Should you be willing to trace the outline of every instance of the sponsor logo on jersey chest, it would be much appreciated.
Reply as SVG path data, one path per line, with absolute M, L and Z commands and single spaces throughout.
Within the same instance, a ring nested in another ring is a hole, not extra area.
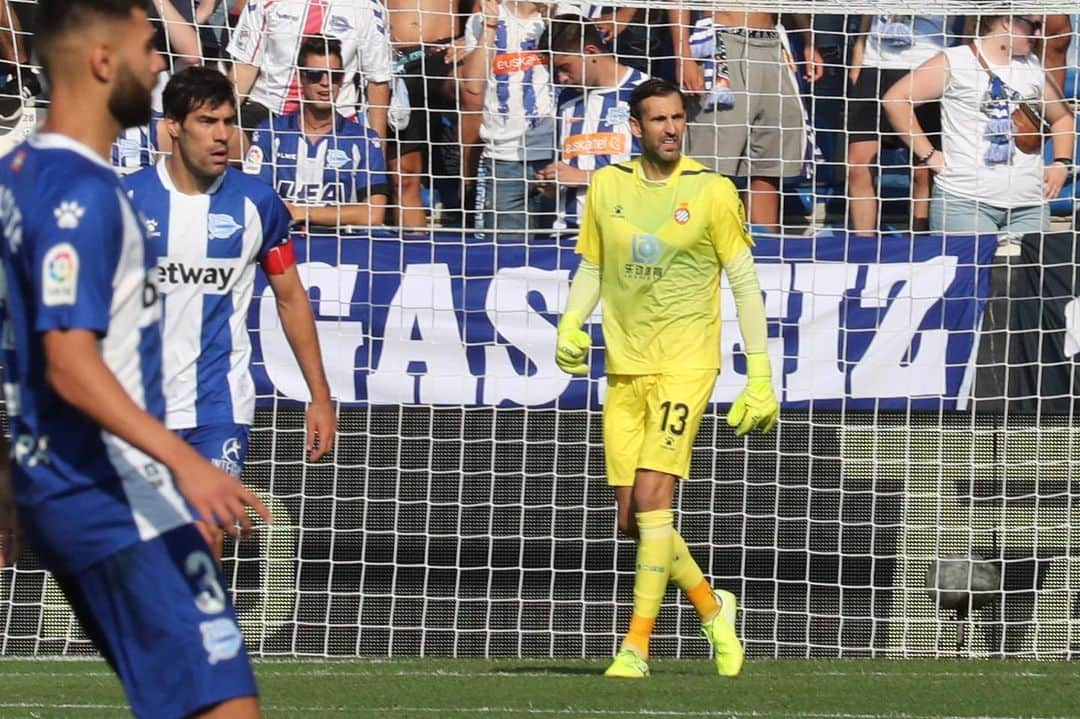
M 347 153 L 340 149 L 334 148 L 327 151 L 326 162 L 328 166 L 334 169 L 340 169 L 349 165 L 350 163 L 350 159 Z
M 187 285 L 200 286 L 212 288 L 220 292 L 224 292 L 228 289 L 233 278 L 236 274 L 236 267 L 210 266 L 205 267 L 188 265 L 182 262 L 165 260 L 157 268 L 157 279 L 163 290 L 169 292 L 166 288 L 172 286 Z
M 504 75 L 519 72 L 525 72 L 537 66 L 545 63 L 544 59 L 539 53 L 526 51 L 517 53 L 505 53 L 496 55 L 492 62 L 492 75 Z
M 207 228 L 210 239 L 228 239 L 237 231 L 241 229 L 241 226 L 231 215 L 208 213 Z
M 608 124 L 614 126 L 627 123 L 630 117 L 629 107 L 623 104 L 619 104 L 610 108 L 607 112 L 603 121 Z
M 344 34 L 349 32 L 354 28 L 346 16 L 334 15 L 329 18 L 327 23 L 327 27 L 330 32 L 337 34 Z

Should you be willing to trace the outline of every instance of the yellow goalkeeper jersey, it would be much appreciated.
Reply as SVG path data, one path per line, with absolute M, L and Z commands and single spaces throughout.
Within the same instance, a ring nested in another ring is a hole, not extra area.
M 607 166 L 593 174 L 586 199 L 576 252 L 600 267 L 607 374 L 636 375 L 720 367 L 720 327 L 719 276 L 722 267 L 748 249 L 752 241 L 747 231 L 743 206 L 732 182 L 684 156 L 670 178 L 656 183 L 645 178 L 639 159 Z

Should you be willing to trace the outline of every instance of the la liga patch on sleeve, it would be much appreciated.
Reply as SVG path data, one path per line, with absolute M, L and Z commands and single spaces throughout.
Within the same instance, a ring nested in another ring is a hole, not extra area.
M 260 174 L 264 158 L 262 149 L 258 146 L 253 145 L 249 149 L 243 163 L 243 172 L 247 174 Z
M 69 243 L 60 243 L 49 249 L 42 261 L 42 301 L 45 306 L 53 306 L 75 304 L 77 295 L 79 256 L 74 246 Z

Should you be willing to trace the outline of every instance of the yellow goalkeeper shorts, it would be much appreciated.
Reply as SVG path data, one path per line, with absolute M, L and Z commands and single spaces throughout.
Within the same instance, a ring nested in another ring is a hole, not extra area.
M 663 472 L 683 478 L 688 475 L 693 444 L 718 374 L 717 369 L 684 371 L 679 373 L 642 375 L 609 375 L 603 413 L 604 444 L 608 484 L 612 486 L 630 486 L 634 484 L 636 470 L 640 468 Z

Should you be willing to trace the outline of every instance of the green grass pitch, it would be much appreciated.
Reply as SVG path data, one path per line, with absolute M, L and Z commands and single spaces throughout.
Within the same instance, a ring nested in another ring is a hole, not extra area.
M 1049 718 L 1080 717 L 1080 682 L 1075 664 L 990 660 L 895 661 L 862 659 L 749 661 L 741 677 L 732 681 L 714 675 L 710 661 L 653 661 L 651 677 L 643 681 L 611 680 L 599 676 L 607 662 L 575 660 L 537 660 L 363 659 L 359 660 L 262 660 L 256 664 L 266 718 L 348 717 L 358 719 L 501 719 L 513 717 L 646 717 L 662 719 L 685 717 L 824 719 L 916 719 L 920 717 Z M 129 716 L 118 682 L 101 661 L 0 660 L 0 718 L 105 718 Z

